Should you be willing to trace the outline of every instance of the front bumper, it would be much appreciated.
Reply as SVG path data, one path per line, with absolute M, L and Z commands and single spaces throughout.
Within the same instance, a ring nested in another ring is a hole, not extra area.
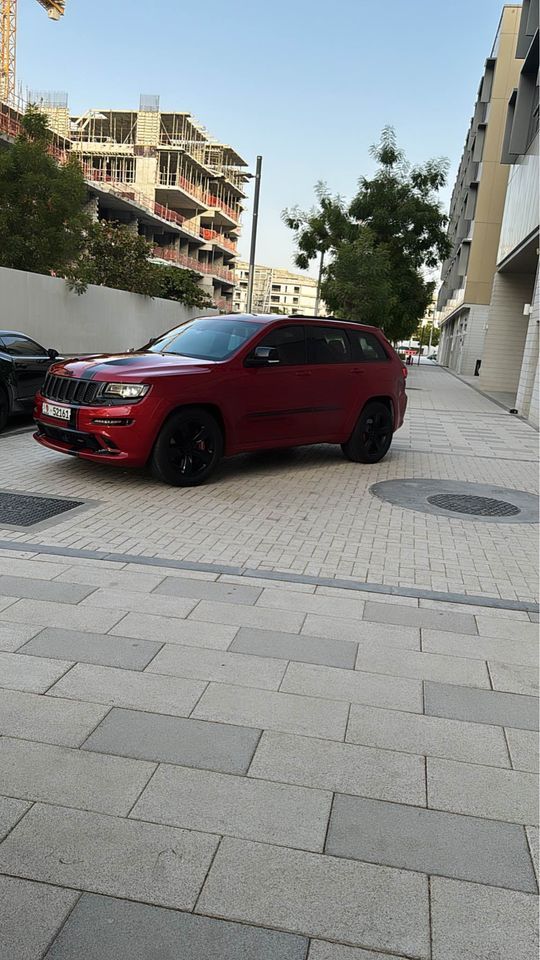
M 149 458 L 155 437 L 155 418 L 150 416 L 143 399 L 135 404 L 95 407 L 60 404 L 70 409 L 70 419 L 65 421 L 43 414 L 43 399 L 39 393 L 35 401 L 34 418 L 37 428 L 34 434 L 35 440 L 49 449 L 90 460 L 122 465 L 143 466 Z

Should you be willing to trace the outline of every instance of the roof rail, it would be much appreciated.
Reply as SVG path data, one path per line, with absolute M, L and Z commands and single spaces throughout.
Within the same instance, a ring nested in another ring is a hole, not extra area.
M 337 318 L 330 316 L 300 315 L 302 314 L 291 314 L 286 316 L 287 318 L 296 320 L 303 319 L 310 319 L 335 321 Z

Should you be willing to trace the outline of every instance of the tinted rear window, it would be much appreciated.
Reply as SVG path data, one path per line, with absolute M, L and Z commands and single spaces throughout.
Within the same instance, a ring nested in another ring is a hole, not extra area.
M 334 327 L 307 327 L 308 363 L 315 364 L 330 364 L 345 363 L 351 360 L 351 352 L 347 335 L 344 330 Z
M 375 335 L 362 331 L 356 331 L 348 329 L 348 333 L 351 341 L 354 361 L 383 361 L 389 359 L 380 341 Z

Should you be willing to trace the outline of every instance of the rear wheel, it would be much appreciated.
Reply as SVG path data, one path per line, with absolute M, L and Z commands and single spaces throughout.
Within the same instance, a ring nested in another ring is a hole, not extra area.
M 0 386 L 0 431 L 3 430 L 6 425 L 8 419 L 9 411 L 9 406 L 8 397 L 4 389 Z
M 393 432 L 393 424 L 391 412 L 385 404 L 377 401 L 369 402 L 360 415 L 352 434 L 348 441 L 342 445 L 343 452 L 347 459 L 356 462 L 375 463 L 381 460 L 386 454 L 391 444 Z
M 215 418 L 203 408 L 191 407 L 179 411 L 171 416 L 163 426 L 155 444 L 151 459 L 152 473 L 159 479 L 174 486 L 194 486 L 205 482 L 217 466 L 223 451 L 223 436 L 220 426 Z

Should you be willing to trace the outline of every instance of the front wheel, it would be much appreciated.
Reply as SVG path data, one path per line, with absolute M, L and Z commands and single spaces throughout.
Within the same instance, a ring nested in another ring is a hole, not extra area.
M 342 450 L 347 459 L 355 462 L 370 463 L 376 463 L 383 459 L 391 444 L 393 432 L 393 422 L 391 412 L 385 404 L 375 401 L 368 403 L 360 415 L 349 440 L 342 445 Z
M 164 424 L 155 444 L 151 459 L 151 468 L 155 477 L 169 484 L 177 486 L 196 486 L 206 481 L 216 467 L 223 453 L 223 436 L 220 426 L 215 418 L 203 408 L 191 407 L 179 411 L 171 416 Z

